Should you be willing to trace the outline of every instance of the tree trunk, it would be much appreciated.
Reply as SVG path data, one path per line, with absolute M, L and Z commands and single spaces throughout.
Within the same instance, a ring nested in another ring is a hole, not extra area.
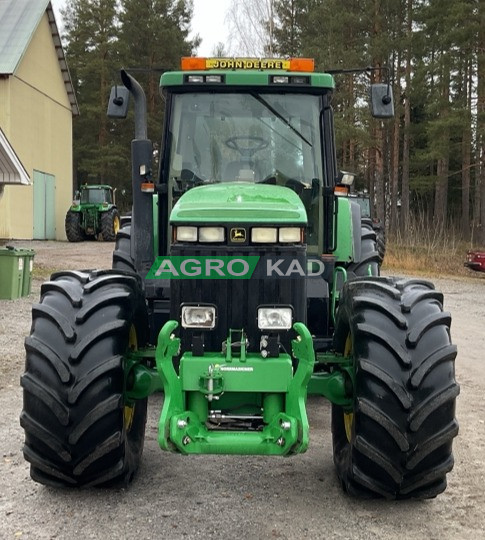
M 413 0 L 407 0 L 407 41 L 406 60 L 405 75 L 406 89 L 404 103 L 404 127 L 403 146 L 402 169 L 401 198 L 401 221 L 400 225 L 403 235 L 407 234 L 409 226 L 409 201 L 410 159 L 410 139 L 411 117 L 410 91 L 411 85 L 411 58 L 412 36 L 413 12 Z
M 472 68 L 470 60 L 468 58 L 465 63 L 464 77 L 463 75 L 464 82 L 463 86 L 466 97 L 466 108 L 467 114 L 466 123 L 463 135 L 462 146 L 462 190 L 461 213 L 461 230 L 463 239 L 468 240 L 470 232 L 470 184 L 471 152 L 471 113 L 472 77 Z
M 480 204 L 480 224 L 478 238 L 479 243 L 485 247 L 485 0 L 480 0 L 479 5 L 479 19 L 480 23 L 479 27 L 478 46 L 478 67 L 477 104 L 477 121 L 478 143 L 478 156 L 479 160 L 478 165 L 477 191 L 476 196 L 479 196 Z
M 390 231 L 394 234 L 396 234 L 398 227 L 398 211 L 397 203 L 399 195 L 399 176 L 400 154 L 400 132 L 401 128 L 400 124 L 401 120 L 400 109 L 401 96 L 400 77 L 400 54 L 398 54 L 396 66 L 395 103 L 395 114 L 393 130 L 392 157 L 392 173 L 390 191 Z
M 384 128 L 382 120 L 375 123 L 374 131 L 374 144 L 375 148 L 374 157 L 374 191 L 375 211 L 376 217 L 385 223 L 385 204 L 384 181 Z M 381 19 L 382 15 L 381 10 L 381 0 L 374 0 L 374 20 L 373 33 L 375 38 L 379 37 L 382 30 Z M 381 82 L 381 71 L 373 71 L 372 82 L 377 83 Z M 381 57 L 375 57 L 373 65 L 378 68 L 384 64 Z
M 449 129 L 447 126 L 447 120 L 449 116 L 450 73 L 449 57 L 447 53 L 442 52 L 441 70 L 440 83 L 441 87 L 440 92 L 440 99 L 441 103 L 440 110 L 440 119 L 444 119 L 444 126 L 441 130 L 440 139 L 441 139 L 440 150 L 441 155 L 438 160 L 437 167 L 437 181 L 435 189 L 434 220 L 435 225 L 444 229 L 446 225 L 448 189 L 449 161 Z

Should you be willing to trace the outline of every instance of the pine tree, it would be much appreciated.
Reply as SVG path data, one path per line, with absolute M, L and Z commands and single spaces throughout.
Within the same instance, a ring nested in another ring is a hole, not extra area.
M 476 205 L 480 210 L 476 217 L 476 221 L 480 220 L 480 225 L 478 237 L 479 243 L 485 247 L 485 0 L 478 0 L 478 13 L 479 27 L 477 43 L 477 59 L 478 63 L 477 68 L 477 138 L 477 174 L 476 191 L 475 196 L 477 201 Z
M 199 43 L 199 39 L 189 40 L 190 25 L 193 7 L 191 1 L 183 0 L 122 0 L 121 5 L 119 47 L 120 62 L 126 69 L 133 68 L 133 73 L 145 89 L 147 98 L 148 118 L 148 132 L 149 138 L 155 141 L 160 137 L 163 114 L 162 102 L 159 91 L 159 82 L 162 71 L 179 69 L 181 57 L 191 55 Z
M 80 116 L 76 118 L 73 127 L 74 149 L 74 161 L 78 183 L 87 181 L 109 183 L 115 186 L 121 185 L 121 180 L 116 171 L 124 161 L 123 154 L 117 146 L 113 145 L 109 122 L 106 116 L 107 104 L 111 82 L 111 74 L 116 63 L 116 47 L 118 38 L 116 0 L 70 0 L 63 13 L 65 29 L 66 55 L 80 108 Z
M 143 86 L 147 95 L 149 137 L 156 142 L 160 138 L 163 115 L 163 104 L 159 94 L 160 69 L 178 69 L 181 56 L 190 55 L 199 42 L 198 37 L 190 41 L 188 36 L 192 14 L 192 1 L 185 0 L 70 0 L 63 13 L 65 28 L 66 53 L 81 112 L 74 125 L 74 155 L 75 171 L 78 183 L 89 181 L 109 183 L 115 187 L 131 189 L 130 141 L 133 137 L 133 118 L 123 122 L 107 119 L 106 112 L 110 89 L 113 84 L 120 84 L 119 71 L 121 67 L 135 68 L 133 73 Z M 129 196 L 123 202 L 129 207 Z

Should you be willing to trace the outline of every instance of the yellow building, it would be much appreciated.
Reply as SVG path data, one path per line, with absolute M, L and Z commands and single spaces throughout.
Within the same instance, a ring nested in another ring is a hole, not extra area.
M 64 220 L 72 199 L 72 118 L 79 113 L 71 80 L 65 59 L 51 3 L 47 0 L 0 0 L 0 238 L 33 239 L 65 239 Z

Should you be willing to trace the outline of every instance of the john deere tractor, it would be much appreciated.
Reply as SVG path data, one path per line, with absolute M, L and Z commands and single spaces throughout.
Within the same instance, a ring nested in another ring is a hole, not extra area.
M 104 241 L 114 241 L 117 233 L 120 227 L 120 219 L 118 211 L 114 201 L 114 191 L 112 187 L 108 185 L 88 185 L 86 184 L 81 186 L 79 191 L 76 191 L 73 203 L 66 215 L 65 222 L 65 229 L 67 238 L 71 242 L 79 242 L 91 238 L 96 238 L 100 235 Z
M 360 205 L 334 194 L 338 180 L 331 100 L 335 81 L 330 73 L 315 73 L 311 59 L 268 60 L 183 58 L 181 71 L 163 73 L 160 83 L 166 109 L 159 171 L 152 171 L 153 144 L 147 137 L 146 100 L 140 84 L 126 71 L 121 72 L 123 85 L 111 90 L 109 116 L 125 118 L 130 95 L 135 107 L 135 137 L 132 143 L 133 219 L 118 234 L 112 270 L 58 272 L 42 286 L 40 303 L 34 306 L 32 330 L 25 343 L 27 354 L 21 423 L 25 431 L 24 457 L 30 462 L 32 479 L 48 485 L 79 487 L 131 481 L 141 460 L 149 395 L 163 390 L 164 400 L 159 422 L 158 443 L 163 450 L 185 454 L 219 454 L 289 456 L 306 451 L 310 440 L 306 405 L 308 393 L 325 397 L 331 404 L 334 463 L 343 488 L 350 494 L 398 499 L 434 497 L 446 488 L 446 475 L 453 468 L 452 441 L 456 435 L 455 400 L 460 390 L 453 375 L 456 350 L 450 339 L 450 315 L 442 310 L 443 296 L 426 280 L 379 277 L 375 234 L 362 229 Z M 393 100 L 388 83 L 371 85 L 372 113 L 379 120 L 393 115 Z M 327 411 L 322 399 L 321 415 Z
M 370 193 L 366 190 L 360 191 L 355 191 L 352 189 L 355 175 L 353 173 L 341 172 L 339 177 L 340 183 L 336 189 L 336 193 L 340 196 L 351 197 L 353 202 L 360 204 L 362 225 L 370 234 L 369 238 L 373 238 L 372 231 L 375 231 L 376 241 L 376 246 L 379 258 L 379 265 L 382 265 L 384 259 L 386 248 L 386 236 L 385 225 L 383 221 L 374 215 L 373 206 L 371 203 Z

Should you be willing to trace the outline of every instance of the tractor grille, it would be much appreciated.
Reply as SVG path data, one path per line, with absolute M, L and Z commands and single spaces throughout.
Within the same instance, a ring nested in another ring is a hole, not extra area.
M 205 351 L 220 351 L 222 342 L 227 338 L 230 329 L 244 329 L 249 339 L 248 351 L 258 352 L 262 332 L 257 327 L 257 308 L 261 305 L 291 305 L 293 309 L 293 320 L 306 323 L 306 281 L 304 277 L 264 279 L 257 278 L 228 280 L 224 279 L 213 280 L 201 279 L 171 280 L 171 318 L 180 321 L 180 306 L 184 303 L 205 303 L 214 304 L 217 309 L 217 324 L 214 330 L 204 332 Z M 190 257 L 207 256 L 259 256 L 290 257 L 301 260 L 305 255 L 305 246 L 276 247 L 272 248 L 232 247 L 189 245 L 172 245 L 171 255 Z M 194 333 L 200 334 L 200 330 L 179 329 L 183 351 L 190 350 Z M 281 341 L 286 350 L 289 351 L 290 342 L 294 335 L 294 331 L 280 333 Z

